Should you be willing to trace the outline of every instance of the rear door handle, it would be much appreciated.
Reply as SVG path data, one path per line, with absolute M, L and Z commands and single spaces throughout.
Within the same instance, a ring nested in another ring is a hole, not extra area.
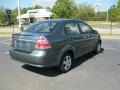
M 87 36 L 88 37 L 90 37 L 89 33 Z
M 92 35 L 88 34 L 85 36 L 89 37 Z
M 84 39 L 88 39 L 90 36 L 91 35 L 87 35 L 83 36 Z
M 83 36 L 83 39 L 87 39 L 87 36 Z

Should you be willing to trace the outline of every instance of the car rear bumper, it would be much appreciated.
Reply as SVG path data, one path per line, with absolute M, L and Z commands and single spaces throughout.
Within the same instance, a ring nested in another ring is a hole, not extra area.
M 41 67 L 47 67 L 56 66 L 57 64 L 57 59 L 50 53 L 52 52 L 48 52 L 47 50 L 47 52 L 43 50 L 39 51 L 41 50 L 35 50 L 31 53 L 25 53 L 14 50 L 16 49 L 11 48 L 9 51 L 11 58 L 15 60 L 19 61 L 32 66 Z

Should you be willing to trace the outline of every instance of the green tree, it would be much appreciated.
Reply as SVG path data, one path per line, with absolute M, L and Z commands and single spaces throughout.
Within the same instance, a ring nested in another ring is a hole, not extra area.
M 27 8 L 22 8 L 21 10 L 21 14 L 23 14 L 27 12 Z
M 77 9 L 76 5 L 73 0 L 57 0 L 55 3 L 55 4 L 52 9 L 53 14 L 53 18 L 75 18 L 75 16 L 77 12 L 76 13 Z
M 120 0 L 117 0 L 117 8 L 120 8 Z
M 94 18 L 92 19 L 95 20 L 100 21 L 98 20 L 103 21 L 105 21 L 107 16 L 107 12 L 106 11 L 102 12 L 98 12 L 96 13 Z
M 35 5 L 34 8 L 35 9 L 42 9 L 43 7 L 39 5 Z
M 112 20 L 116 20 L 120 19 L 120 0 L 118 0 L 116 5 L 111 6 L 109 10 L 110 19 Z
M 115 9 L 117 9 L 113 12 L 116 14 L 116 18 L 120 18 L 120 0 L 118 0 L 117 5 Z
M 11 17 L 12 22 L 16 22 L 16 19 L 18 15 L 18 9 L 16 8 L 12 10 Z
M 46 10 L 51 11 L 53 10 L 49 7 L 45 7 Z
M 39 5 L 36 5 L 32 7 L 22 8 L 21 10 L 21 14 L 23 14 L 27 12 L 28 10 L 37 9 L 42 9 L 43 7 Z
M 44 7 L 37 5 L 36 5 L 33 7 L 21 8 L 21 14 L 27 13 L 28 10 L 36 9 L 40 9 Z M 11 15 L 12 21 L 16 22 L 16 18 L 18 15 L 18 8 L 14 8 L 16 9 L 13 9 Z
M 93 17 L 95 16 L 94 8 L 90 5 L 86 3 L 84 3 L 79 5 L 78 6 L 78 11 L 76 17 L 81 19 L 88 20 Z
M 0 8 L 0 25 L 2 25 L 6 23 L 6 17 L 5 12 L 5 8 L 1 7 Z
M 109 14 L 111 19 L 114 18 L 118 17 L 117 16 L 117 11 L 118 11 L 115 5 L 113 5 L 109 10 Z

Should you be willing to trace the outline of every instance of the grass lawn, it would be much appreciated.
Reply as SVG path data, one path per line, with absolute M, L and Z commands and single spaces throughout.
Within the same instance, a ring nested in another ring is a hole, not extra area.
M 3 35 L 12 35 L 14 33 L 10 32 L 0 32 L 0 36 Z
M 112 25 L 112 28 L 120 28 L 120 22 L 114 22 L 110 23 L 112 22 L 100 21 L 87 21 L 88 24 L 91 25 L 99 27 L 110 28 L 111 28 Z
M 109 36 L 120 37 L 120 34 L 110 34 L 112 35 L 108 34 L 101 34 L 101 36 Z

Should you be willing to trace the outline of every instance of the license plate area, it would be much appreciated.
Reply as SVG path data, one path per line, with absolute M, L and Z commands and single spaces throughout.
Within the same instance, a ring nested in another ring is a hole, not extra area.
M 14 40 L 14 48 L 18 50 L 29 52 L 30 52 L 30 42 L 18 40 Z

